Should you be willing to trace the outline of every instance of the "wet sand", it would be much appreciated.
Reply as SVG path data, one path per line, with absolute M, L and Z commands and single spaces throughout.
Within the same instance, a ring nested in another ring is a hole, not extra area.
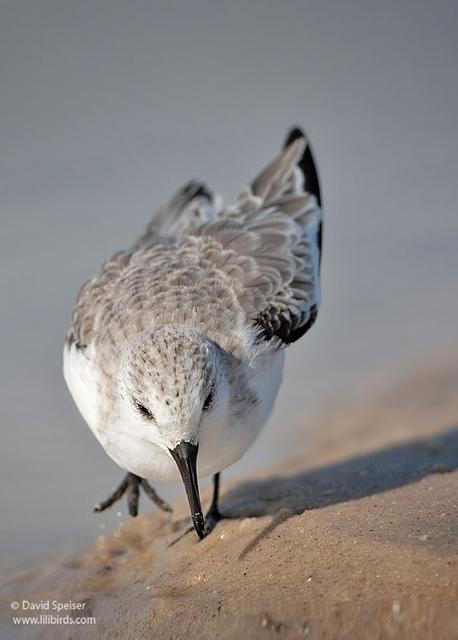
M 368 640 L 391 638 L 452 639 L 458 636 L 458 362 L 424 368 L 363 400 L 358 399 L 325 418 L 303 437 L 296 456 L 277 466 L 223 487 L 222 512 L 227 515 L 208 538 L 199 543 L 193 533 L 181 536 L 188 523 L 186 503 L 178 501 L 171 519 L 156 511 L 121 524 L 114 533 L 99 537 L 94 548 L 12 576 L 3 583 L 1 601 L 5 626 L 11 619 L 10 600 L 84 602 L 84 615 L 96 617 L 96 625 L 5 627 L 5 638 L 23 637 L 66 640 L 93 639 L 242 639 L 294 638 Z

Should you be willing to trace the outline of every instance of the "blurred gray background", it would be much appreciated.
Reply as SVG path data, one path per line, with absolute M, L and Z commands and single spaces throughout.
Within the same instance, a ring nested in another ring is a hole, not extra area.
M 323 305 L 317 326 L 288 353 L 285 382 L 269 425 L 254 448 L 225 477 L 241 474 L 287 455 L 295 445 L 298 426 L 304 431 L 317 415 L 350 394 L 357 397 L 372 384 L 456 348 L 458 299 L 458 218 L 456 188 L 458 173 L 458 6 L 456 2 L 282 1 L 181 2 L 176 1 L 0 1 L 0 191 L 1 383 L 1 541 L 3 557 L 26 561 L 99 533 L 98 526 L 116 521 L 115 514 L 92 516 L 90 507 L 120 480 L 122 472 L 109 460 L 80 418 L 64 385 L 61 370 L 61 350 L 77 288 L 110 253 L 129 244 L 159 204 L 191 177 L 203 179 L 230 199 L 276 153 L 289 126 L 303 124 L 312 139 L 321 170 L 326 218 L 323 270 Z M 163 488 L 167 497 L 182 487 Z

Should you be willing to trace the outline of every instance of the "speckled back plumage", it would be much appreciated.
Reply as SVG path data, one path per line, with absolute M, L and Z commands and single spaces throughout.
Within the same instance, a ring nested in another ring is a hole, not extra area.
M 242 192 L 235 204 L 222 211 L 217 210 L 212 196 L 202 184 L 190 183 L 154 216 L 142 237 L 130 250 L 116 253 L 105 263 L 97 275 L 82 287 L 75 306 L 69 340 L 82 350 L 92 343 L 98 354 L 115 358 L 120 344 L 134 340 L 135 336 L 165 324 L 187 326 L 208 337 L 238 357 L 243 357 L 256 340 L 264 345 L 273 338 L 276 346 L 289 343 L 294 332 L 313 323 L 319 303 L 319 256 L 318 235 L 321 222 L 321 212 L 315 196 L 304 190 L 304 177 L 299 167 L 305 146 L 303 139 L 296 139 Z

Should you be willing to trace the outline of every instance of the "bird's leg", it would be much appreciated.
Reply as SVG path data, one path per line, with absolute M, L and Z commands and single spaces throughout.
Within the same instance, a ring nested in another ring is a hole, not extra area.
M 127 491 L 127 498 L 129 514 L 134 517 L 138 515 L 138 507 L 140 488 L 141 486 L 147 495 L 161 510 L 171 512 L 172 508 L 164 501 L 156 493 L 146 480 L 130 472 L 128 472 L 121 483 L 107 499 L 97 504 L 94 508 L 95 513 L 103 511 L 112 505 L 122 497 Z
M 218 503 L 219 498 L 220 478 L 220 474 L 219 472 L 214 475 L 213 480 L 213 495 L 211 504 L 209 509 L 206 514 L 205 519 L 205 535 L 208 535 L 214 529 L 216 525 L 223 517 L 219 510 Z
M 126 492 L 127 492 L 127 499 L 128 509 L 130 516 L 135 517 L 138 515 L 139 489 L 141 479 L 137 476 L 133 474 L 128 474 L 127 479 L 128 484 Z

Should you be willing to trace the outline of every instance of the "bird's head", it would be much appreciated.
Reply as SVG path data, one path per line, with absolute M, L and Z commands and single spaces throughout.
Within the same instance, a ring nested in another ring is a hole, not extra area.
M 200 441 L 203 433 L 211 431 L 211 424 L 225 419 L 228 409 L 229 390 L 224 368 L 224 353 L 218 345 L 195 331 L 171 326 L 164 326 L 156 330 L 142 334 L 129 348 L 122 364 L 122 392 L 124 417 L 140 431 L 168 457 L 174 460 L 182 477 L 188 499 L 194 526 L 199 537 L 203 537 L 204 525 L 197 477 L 197 459 Z

